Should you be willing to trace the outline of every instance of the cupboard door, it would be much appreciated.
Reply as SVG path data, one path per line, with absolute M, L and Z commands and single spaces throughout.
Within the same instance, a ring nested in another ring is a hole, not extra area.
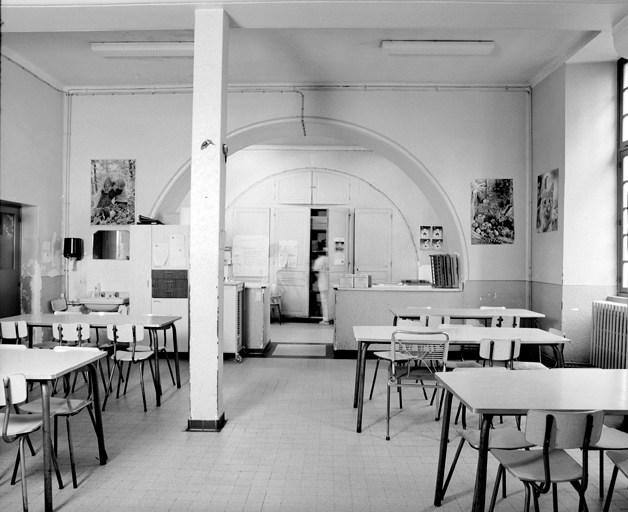
M 312 204 L 349 204 L 350 200 L 350 181 L 346 178 L 336 173 L 322 172 L 314 171 L 312 174 Z
M 135 315 L 150 314 L 152 310 L 151 305 L 151 278 L 152 256 L 151 249 L 152 245 L 151 230 L 151 225 L 139 225 L 135 226 L 130 226 L 131 235 L 130 242 L 130 262 L 132 270 L 130 278 L 130 287 L 129 306 L 130 314 Z
M 151 226 L 152 248 L 153 259 L 152 260 L 152 268 L 171 269 L 183 269 L 187 270 L 189 267 L 189 226 L 185 225 L 163 225 L 159 226 Z M 158 254 L 164 254 L 161 259 Z M 164 262 L 163 257 L 166 258 Z
M 273 245 L 271 254 L 276 274 L 276 283 L 283 288 L 282 301 L 282 314 L 286 316 L 301 317 L 307 317 L 309 308 L 308 288 L 310 273 L 309 250 L 310 238 L 309 234 L 310 222 L 310 208 L 305 208 L 275 209 L 274 216 Z
M 333 287 L 339 285 L 340 277 L 343 274 L 351 273 L 351 259 L 349 239 L 350 233 L 350 213 L 348 208 L 329 208 L 327 212 L 328 219 L 327 242 L 329 263 L 330 283 L 328 302 L 329 312 L 330 319 L 335 319 L 335 302 L 333 299 L 334 292 Z
M 276 180 L 276 200 L 278 203 L 291 204 L 311 204 L 312 200 L 312 172 L 299 172 L 294 174 L 280 175 Z
M 188 299 L 152 299 L 152 312 L 154 315 L 167 316 L 179 316 L 182 318 L 176 321 L 175 324 L 177 335 L 178 353 L 189 352 L 189 316 Z M 172 332 L 170 329 L 166 331 L 168 335 L 166 348 L 169 353 L 174 351 L 172 336 Z M 159 347 L 163 346 L 163 331 L 157 331 L 159 336 Z
M 391 257 L 392 235 L 392 211 L 388 209 L 356 209 L 354 224 L 354 243 L 355 273 L 371 274 L 373 283 L 381 283 L 390 282 L 392 271 Z

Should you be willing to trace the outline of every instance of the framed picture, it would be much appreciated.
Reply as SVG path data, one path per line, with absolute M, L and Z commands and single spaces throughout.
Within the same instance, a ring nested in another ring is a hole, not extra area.
M 537 210 L 536 229 L 537 233 L 549 232 L 558 230 L 559 204 L 558 194 L 559 180 L 559 172 L 557 168 L 547 173 L 539 175 L 537 179 Z
M 432 234 L 432 231 L 431 226 L 421 226 L 420 229 L 420 237 L 424 239 L 425 238 L 431 238 Z
M 471 244 L 488 244 L 492 245 L 513 244 L 515 235 L 514 226 L 513 179 L 478 179 L 471 182 Z
M 135 182 L 136 160 L 120 159 L 118 160 L 91 160 L 91 225 L 122 225 L 135 224 Z

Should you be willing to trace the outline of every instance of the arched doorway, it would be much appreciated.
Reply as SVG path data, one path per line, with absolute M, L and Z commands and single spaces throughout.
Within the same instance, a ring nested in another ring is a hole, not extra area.
M 415 156 L 395 142 L 375 132 L 353 124 L 328 118 L 306 117 L 304 118 L 284 118 L 265 121 L 242 127 L 231 132 L 227 138 L 230 155 L 249 146 L 262 143 L 283 137 L 303 137 L 303 125 L 307 128 L 307 136 L 333 138 L 371 150 L 391 162 L 404 172 L 421 190 L 428 197 L 445 231 L 450 234 L 448 238 L 450 251 L 459 255 L 460 280 L 464 280 L 468 275 L 468 254 L 461 223 L 449 198 L 440 184 Z M 176 173 L 160 195 L 151 211 L 151 216 L 156 217 L 163 211 L 171 211 L 179 205 L 190 189 L 191 161 L 187 161 Z

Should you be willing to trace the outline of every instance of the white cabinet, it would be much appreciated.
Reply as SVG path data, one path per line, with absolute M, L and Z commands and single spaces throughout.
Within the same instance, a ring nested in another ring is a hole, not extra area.
M 283 174 L 277 177 L 275 184 L 276 188 L 275 199 L 279 204 L 304 204 L 308 205 L 349 204 L 350 200 L 350 180 L 336 173 L 317 170 L 309 170 Z
M 246 283 L 244 291 L 244 343 L 247 354 L 264 355 L 269 347 L 270 313 L 270 287 L 264 283 Z
M 132 271 L 130 287 L 130 315 L 152 314 L 183 317 L 176 323 L 178 347 L 180 352 L 189 352 L 189 313 L 187 293 L 187 275 L 189 264 L 189 225 L 140 225 L 131 227 L 131 257 Z M 167 345 L 170 352 L 174 349 L 170 340 Z
M 185 352 L 189 352 L 189 303 L 187 298 L 181 298 L 177 299 L 152 299 L 152 313 L 156 315 L 173 316 L 179 316 L 182 318 L 175 322 L 178 348 L 179 353 Z M 174 351 L 172 340 L 169 335 L 166 346 L 169 353 Z
M 224 284 L 223 301 L 223 309 L 224 307 L 223 318 L 222 345 L 224 353 L 234 354 L 237 362 L 241 362 L 242 359 L 240 353 L 243 347 L 243 307 L 244 303 L 243 296 L 243 283 L 230 282 Z

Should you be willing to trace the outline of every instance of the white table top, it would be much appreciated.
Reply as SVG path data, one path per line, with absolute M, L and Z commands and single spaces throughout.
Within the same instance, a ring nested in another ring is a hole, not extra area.
M 445 332 L 449 335 L 450 343 L 459 344 L 479 343 L 482 339 L 488 338 L 499 339 L 520 339 L 522 344 L 556 345 L 570 342 L 569 339 L 561 337 L 540 329 L 534 328 L 477 327 L 460 325 L 461 326 L 448 326 L 443 329 L 418 326 L 410 328 L 412 331 L 423 332 L 431 332 L 438 331 Z M 411 330 L 403 327 L 391 326 L 354 326 L 353 329 L 356 340 L 385 343 L 389 343 L 393 332 L 397 330 Z
M 27 380 L 51 380 L 56 379 L 74 370 L 78 369 L 105 357 L 107 353 L 100 351 L 87 353 L 80 350 L 71 350 L 59 352 L 51 350 L 28 349 L 24 350 L 1 350 L 0 355 L 0 375 L 23 374 Z
M 104 314 L 106 315 L 92 314 L 70 313 L 61 315 L 49 314 L 26 314 L 2 318 L 0 321 L 26 321 L 29 326 L 40 327 L 48 327 L 57 322 L 66 323 L 89 323 L 91 327 L 105 327 L 109 324 L 129 324 L 142 325 L 147 328 L 163 328 L 172 324 L 182 318 L 178 316 L 144 315 L 134 315 Z
M 549 371 L 517 371 L 495 372 L 486 371 L 450 372 L 435 374 L 438 380 L 474 413 L 483 414 L 525 414 L 529 409 L 574 410 L 578 411 L 600 409 L 609 414 L 628 414 L 628 370 L 594 369 L 553 369 Z
M 406 308 L 391 308 L 390 310 L 394 316 L 401 318 L 418 318 L 423 315 L 444 316 L 457 319 L 487 319 L 499 316 L 514 316 L 522 318 L 544 318 L 544 314 L 525 309 L 513 308 L 508 308 L 504 309 L 498 308 L 485 309 L 475 308 L 446 308 L 408 307 Z

